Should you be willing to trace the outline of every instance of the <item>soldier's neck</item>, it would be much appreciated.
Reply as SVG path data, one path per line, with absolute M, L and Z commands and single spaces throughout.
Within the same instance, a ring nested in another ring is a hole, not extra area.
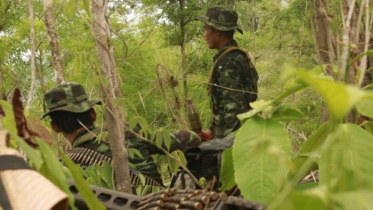
M 72 144 L 72 143 L 74 140 L 76 136 L 80 131 L 84 129 L 85 128 L 80 128 L 78 129 L 72 133 L 66 134 L 68 133 L 62 132 L 62 133 L 65 138 L 69 140 L 68 141 Z

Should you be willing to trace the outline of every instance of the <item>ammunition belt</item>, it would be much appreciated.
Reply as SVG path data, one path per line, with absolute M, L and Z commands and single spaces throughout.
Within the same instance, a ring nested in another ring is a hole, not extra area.
M 76 147 L 71 149 L 66 152 L 67 155 L 74 163 L 86 166 L 98 165 L 103 166 L 103 162 L 106 162 L 110 164 L 112 163 L 112 158 L 109 157 L 91 149 L 80 147 Z M 160 187 L 163 187 L 163 185 L 154 179 L 149 176 L 145 175 L 143 175 L 145 179 L 145 185 Z M 137 176 L 130 170 L 131 185 L 134 186 L 139 186 L 143 185 L 139 177 Z

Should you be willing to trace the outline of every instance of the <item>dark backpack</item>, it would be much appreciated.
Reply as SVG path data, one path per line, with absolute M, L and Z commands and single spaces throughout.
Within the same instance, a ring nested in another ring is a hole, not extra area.
M 224 150 L 230 148 L 233 144 L 235 138 L 227 138 L 223 139 L 216 139 L 206 142 L 204 142 L 197 147 L 191 148 L 187 150 L 185 154 L 187 161 L 187 167 L 192 173 L 198 179 L 202 177 L 206 178 L 207 181 L 211 179 L 215 176 L 218 180 L 219 178 L 221 163 L 222 154 Z

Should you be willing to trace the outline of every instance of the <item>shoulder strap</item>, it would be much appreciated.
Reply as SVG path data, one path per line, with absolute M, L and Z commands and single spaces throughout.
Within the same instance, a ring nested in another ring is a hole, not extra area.
M 1 155 L 0 158 L 0 171 L 7 170 L 28 169 L 33 170 L 33 169 L 20 157 L 12 155 Z

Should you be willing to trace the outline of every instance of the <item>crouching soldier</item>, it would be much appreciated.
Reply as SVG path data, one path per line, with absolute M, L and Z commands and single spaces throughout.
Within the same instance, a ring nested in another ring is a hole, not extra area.
M 107 132 L 106 126 L 99 127 L 95 127 L 94 123 L 96 119 L 96 112 L 93 106 L 102 102 L 90 100 L 83 87 L 79 84 L 72 82 L 68 82 L 57 86 L 49 91 L 45 95 L 45 100 L 47 105 L 48 111 L 42 118 L 49 116 L 51 119 L 51 127 L 57 133 L 61 133 L 72 144 L 72 148 L 67 153 L 70 158 L 77 164 L 85 166 L 100 164 L 105 161 L 111 163 L 112 154 L 108 143 L 108 139 L 104 139 L 98 140 L 97 138 L 103 132 Z M 129 131 L 125 131 L 127 147 L 139 150 L 143 158 L 136 156 L 133 158 L 129 157 L 129 160 L 137 169 L 131 169 L 131 183 L 134 184 L 136 178 L 133 174 L 138 172 L 146 176 L 146 185 L 158 186 L 162 185 L 162 179 L 158 172 L 156 163 L 152 159 L 151 155 L 156 154 L 164 154 L 161 150 L 149 142 L 139 139 L 136 135 Z M 186 131 L 177 131 L 170 133 L 172 143 L 170 151 L 181 149 L 187 146 L 196 146 L 200 143 L 200 139 L 198 135 L 192 132 Z

